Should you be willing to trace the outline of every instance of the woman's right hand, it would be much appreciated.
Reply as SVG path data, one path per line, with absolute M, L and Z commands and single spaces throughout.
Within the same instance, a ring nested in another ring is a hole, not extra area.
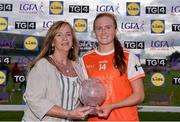
M 80 119 L 84 119 L 92 110 L 89 106 L 85 107 L 79 107 L 73 110 L 69 111 L 68 110 L 67 117 L 69 119 L 76 120 Z

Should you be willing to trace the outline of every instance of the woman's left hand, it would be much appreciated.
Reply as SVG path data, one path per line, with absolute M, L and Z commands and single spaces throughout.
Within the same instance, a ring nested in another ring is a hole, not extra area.
M 104 118 L 108 118 L 109 115 L 113 109 L 114 108 L 110 105 L 108 105 L 104 106 L 96 107 L 98 116 Z

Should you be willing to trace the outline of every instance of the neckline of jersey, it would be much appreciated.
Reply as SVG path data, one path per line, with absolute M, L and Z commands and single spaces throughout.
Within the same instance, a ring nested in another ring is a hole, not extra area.
M 98 55 L 102 55 L 103 56 L 108 55 L 114 53 L 114 49 L 111 50 L 107 52 L 99 52 L 96 47 L 95 51 Z

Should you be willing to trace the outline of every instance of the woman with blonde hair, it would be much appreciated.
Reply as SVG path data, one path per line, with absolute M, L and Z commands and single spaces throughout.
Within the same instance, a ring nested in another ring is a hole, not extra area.
M 80 85 L 83 78 L 83 74 L 79 65 L 77 61 L 78 55 L 78 50 L 77 41 L 73 29 L 69 23 L 64 21 L 57 21 L 51 26 L 46 35 L 45 41 L 42 50 L 33 63 L 30 71 L 27 78 L 27 85 L 25 95 L 26 93 L 26 102 L 27 100 L 26 108 L 24 114 L 23 120 L 28 121 L 63 121 L 78 120 L 82 119 L 87 115 L 90 108 L 88 107 L 80 107 L 79 94 Z

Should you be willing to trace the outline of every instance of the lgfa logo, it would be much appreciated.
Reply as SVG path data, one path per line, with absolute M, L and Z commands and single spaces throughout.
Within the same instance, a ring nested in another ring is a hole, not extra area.
M 76 32 L 87 32 L 87 19 L 74 19 L 74 27 Z
M 127 2 L 126 11 L 126 15 L 129 16 L 140 16 L 140 2 Z
M 151 33 L 157 33 L 162 34 L 160 33 L 165 33 L 165 21 L 163 20 L 151 20 Z
M 7 31 L 8 29 L 8 18 L 6 17 L 0 17 L 0 31 Z
M 63 8 L 64 10 L 63 5 L 63 1 L 50 1 L 49 14 L 52 15 L 63 15 Z
M 151 77 L 151 79 L 152 85 L 157 86 L 163 86 L 165 81 L 165 79 L 163 75 L 164 74 L 158 73 L 154 73 Z
M 0 85 L 1 85 L 5 84 L 6 80 L 6 71 L 2 70 L 0 70 Z
M 24 49 L 31 50 L 37 50 L 38 48 L 38 40 L 34 37 L 27 37 L 26 39 L 25 37 L 24 44 Z

